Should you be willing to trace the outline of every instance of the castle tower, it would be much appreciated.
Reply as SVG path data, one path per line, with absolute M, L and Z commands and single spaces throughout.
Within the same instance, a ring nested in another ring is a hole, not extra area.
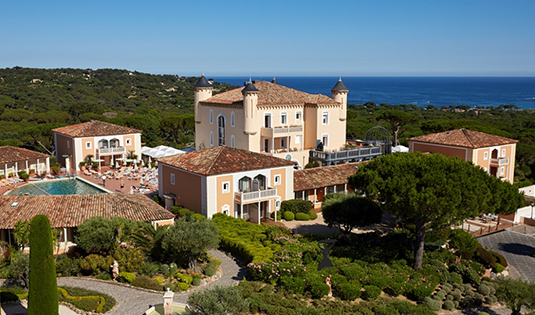
M 244 128 L 244 133 L 247 135 L 253 135 L 257 132 L 255 129 L 254 121 L 256 114 L 256 109 L 258 102 L 258 95 L 259 91 L 250 80 L 242 91 L 243 98 L 244 116 L 245 127 Z
M 196 124 L 202 123 L 201 117 L 199 109 L 199 102 L 206 100 L 212 96 L 213 87 L 212 86 L 205 77 L 202 73 L 201 77 L 194 86 L 194 108 L 195 120 Z
M 336 84 L 331 90 L 332 94 L 332 98 L 336 101 L 341 103 L 341 105 L 339 117 L 340 121 L 345 121 L 347 116 L 347 100 L 348 90 L 342 81 L 340 76 L 340 78 Z

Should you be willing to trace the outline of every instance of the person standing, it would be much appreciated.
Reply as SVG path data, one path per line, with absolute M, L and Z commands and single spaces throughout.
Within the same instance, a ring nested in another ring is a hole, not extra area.
M 104 188 L 105 187 L 106 177 L 106 175 L 103 175 L 102 178 Z
M 124 181 L 122 178 L 120 182 L 120 186 L 121 192 L 123 190 L 124 186 Z

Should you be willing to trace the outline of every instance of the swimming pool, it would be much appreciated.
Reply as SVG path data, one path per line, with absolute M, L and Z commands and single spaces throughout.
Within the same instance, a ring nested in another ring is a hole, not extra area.
M 31 182 L 20 187 L 7 194 L 10 195 L 27 195 L 25 194 L 34 195 L 69 195 L 88 194 L 107 193 L 107 192 L 97 187 L 76 178 L 66 179 L 36 182 Z

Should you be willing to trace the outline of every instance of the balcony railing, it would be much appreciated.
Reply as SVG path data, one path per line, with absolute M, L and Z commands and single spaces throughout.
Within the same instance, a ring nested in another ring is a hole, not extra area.
M 289 126 L 278 126 L 271 128 L 262 127 L 261 133 L 263 137 L 279 137 L 287 135 L 291 135 L 296 133 L 300 133 L 304 130 L 302 125 L 291 125 Z
M 114 148 L 99 148 L 99 155 L 105 155 L 112 154 L 125 153 L 126 151 L 125 147 L 118 147 Z
M 336 151 L 326 151 L 310 150 L 309 157 L 311 161 L 321 161 L 325 165 L 330 165 L 334 163 L 355 161 L 368 160 L 382 155 L 382 151 L 380 146 L 375 147 L 365 147 L 356 149 L 352 149 Z
M 507 165 L 509 162 L 509 158 L 491 158 L 491 163 L 492 165 L 496 165 L 500 166 L 503 165 Z
M 247 203 L 265 200 L 266 199 L 273 198 L 277 196 L 277 190 L 278 189 L 269 187 L 265 190 L 261 190 L 250 192 L 236 192 L 235 194 L 235 198 L 236 202 L 241 203 Z

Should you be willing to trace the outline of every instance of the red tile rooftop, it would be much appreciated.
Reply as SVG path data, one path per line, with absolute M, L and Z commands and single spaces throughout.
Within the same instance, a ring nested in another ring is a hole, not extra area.
M 294 171 L 294 191 L 300 191 L 348 183 L 348 177 L 356 173 L 358 164 L 359 166 L 363 162 L 353 162 L 355 163 L 350 163 L 306 169 Z
M 294 165 L 294 162 L 264 154 L 241 149 L 233 148 L 226 146 L 219 146 L 213 148 L 177 155 L 157 159 L 158 162 L 170 165 L 190 172 L 207 176 L 221 174 L 260 169 L 264 169 Z
M 479 148 L 495 146 L 509 144 L 518 142 L 518 140 L 511 139 L 481 132 L 464 129 L 457 129 L 439 133 L 438 133 L 409 138 L 409 141 L 421 142 L 445 145 L 472 148 Z
M 10 163 L 12 162 L 29 160 L 30 159 L 43 159 L 43 162 L 49 155 L 39 152 L 23 148 L 8 146 L 0 146 L 0 164 Z
M 113 135 L 130 134 L 139 133 L 143 132 L 140 130 L 113 124 L 96 120 L 92 121 L 73 125 L 53 129 L 53 131 L 59 133 L 73 137 L 88 137 L 97 136 Z
M 258 89 L 258 105 L 289 105 L 297 104 L 301 105 L 308 104 L 320 104 L 340 106 L 340 103 L 335 101 L 330 97 L 320 94 L 310 94 L 273 83 L 265 81 L 254 82 L 254 86 Z M 242 106 L 243 98 L 242 92 L 243 86 L 235 89 L 222 93 L 216 95 L 208 99 L 201 102 L 201 104 L 222 104 Z
M 45 214 L 49 219 L 52 227 L 56 228 L 63 227 L 77 227 L 85 220 L 95 216 L 99 216 L 107 218 L 120 217 L 136 221 L 153 221 L 173 219 L 174 215 L 144 195 L 126 194 L 87 194 L 89 195 L 37 196 L 0 196 L 0 229 L 14 229 L 16 224 L 19 220 L 28 221 L 38 214 Z

